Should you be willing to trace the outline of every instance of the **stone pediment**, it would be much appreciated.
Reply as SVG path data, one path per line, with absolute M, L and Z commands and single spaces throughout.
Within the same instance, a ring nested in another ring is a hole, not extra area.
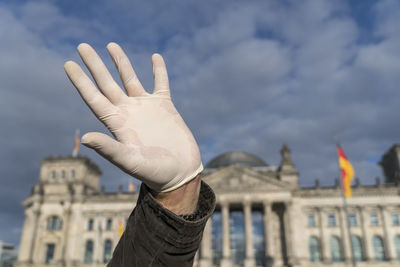
M 266 192 L 290 191 L 290 185 L 286 182 L 281 181 L 276 178 L 275 173 L 267 174 L 262 174 L 245 167 L 235 166 L 230 166 L 225 168 L 220 169 L 217 171 L 203 177 L 203 180 L 212 187 L 214 191 L 219 192 Z

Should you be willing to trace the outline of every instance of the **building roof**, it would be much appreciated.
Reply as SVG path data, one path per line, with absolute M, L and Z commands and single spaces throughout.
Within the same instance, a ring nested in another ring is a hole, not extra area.
M 97 164 L 92 161 L 86 156 L 78 155 L 77 157 L 69 156 L 50 156 L 45 158 L 41 161 L 41 165 L 42 164 L 50 162 L 67 161 L 78 162 L 82 162 L 86 165 L 92 170 L 98 174 L 101 175 L 102 173 L 100 169 Z
M 234 151 L 232 152 L 228 152 L 220 155 L 216 157 L 211 160 L 206 164 L 205 168 L 218 168 L 225 167 L 233 165 L 241 166 L 254 167 L 265 167 L 269 165 L 263 161 L 263 160 L 256 156 L 248 153 L 238 151 Z

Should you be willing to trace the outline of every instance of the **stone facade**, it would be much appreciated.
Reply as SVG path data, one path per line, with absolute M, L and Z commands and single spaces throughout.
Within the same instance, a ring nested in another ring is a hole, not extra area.
M 110 239 L 113 249 L 119 239 L 118 228 L 120 223 L 124 224 L 135 205 L 137 198 L 137 194 L 120 192 L 110 194 L 98 189 L 100 171 L 96 165 L 85 157 L 59 157 L 44 159 L 41 164 L 40 180 L 38 184 L 33 187 L 31 196 L 24 201 L 25 211 L 25 219 L 22 234 L 17 266 L 102 266 L 103 261 L 104 243 Z M 94 245 L 92 254 L 91 265 L 83 264 L 86 240 L 92 240 Z M 107 225 L 108 220 L 112 221 Z
M 357 259 L 357 266 L 400 266 L 400 188 L 395 184 L 377 184 L 373 186 L 361 186 L 357 180 L 353 189 L 353 197 L 347 200 L 349 217 L 347 221 L 339 183 L 331 187 L 322 187 L 317 183 L 313 188 L 301 188 L 298 184 L 298 174 L 290 156 L 290 150 L 285 144 L 281 151 L 282 160 L 278 168 L 269 166 L 257 157 L 241 152 L 231 152 L 219 156 L 207 164 L 202 177 L 214 190 L 217 196 L 216 212 L 207 224 L 200 249 L 194 262 L 197 267 L 278 266 L 352 266 L 351 258 Z M 59 157 L 42 160 L 39 183 L 33 187 L 31 196 L 25 201 L 25 219 L 17 266 L 104 266 L 118 241 L 120 227 L 124 225 L 137 200 L 137 192 L 131 193 L 126 192 L 108 193 L 98 189 L 100 171 L 95 164 L 85 157 Z

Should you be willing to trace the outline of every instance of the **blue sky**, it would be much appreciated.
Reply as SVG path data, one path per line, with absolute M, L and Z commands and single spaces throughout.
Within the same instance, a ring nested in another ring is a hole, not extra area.
M 271 165 L 278 165 L 280 161 L 279 150 L 285 141 L 292 150 L 292 156 L 300 175 L 300 185 L 312 185 L 317 177 L 323 185 L 332 184 L 338 173 L 333 135 L 337 134 L 363 185 L 373 183 L 376 176 L 383 176 L 377 162 L 383 153 L 399 140 L 400 130 L 398 126 L 400 70 L 400 2 L 395 0 L 369 1 L 323 1 L 319 0 L 299 1 L 219 1 L 215 0 L 193 1 L 164 0 L 148 1 L 4 1 L 0 2 L 0 78 L 2 82 L 0 93 L 1 152 L 0 201 L 0 240 L 18 244 L 23 220 L 23 208 L 20 203 L 29 195 L 30 187 L 37 182 L 41 158 L 51 155 L 68 155 L 72 151 L 75 128 L 80 128 L 82 133 L 90 131 L 106 131 L 91 113 L 67 79 L 63 69 L 64 62 L 71 59 L 80 62 L 75 47 L 82 42 L 91 43 L 116 75 L 105 48 L 110 41 L 118 42 L 132 59 L 136 71 L 146 89 L 152 91 L 151 53 L 163 53 L 170 76 L 173 100 L 198 141 L 204 163 L 221 153 L 234 150 L 246 151 L 257 155 Z M 99 165 L 104 172 L 101 181 L 109 191 L 115 191 L 120 184 L 128 185 L 129 177 L 88 149 L 81 147 L 80 154 L 88 156 Z

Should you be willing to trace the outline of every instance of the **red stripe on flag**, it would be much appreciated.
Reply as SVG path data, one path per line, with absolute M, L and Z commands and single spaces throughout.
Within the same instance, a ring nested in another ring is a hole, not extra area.
M 346 193 L 347 189 L 345 185 L 346 183 L 346 176 L 347 178 L 346 174 L 346 170 L 345 169 L 341 169 L 342 181 L 343 188 Z
M 339 157 L 342 157 L 347 160 L 347 158 L 344 152 L 340 146 L 337 146 L 337 150 Z

